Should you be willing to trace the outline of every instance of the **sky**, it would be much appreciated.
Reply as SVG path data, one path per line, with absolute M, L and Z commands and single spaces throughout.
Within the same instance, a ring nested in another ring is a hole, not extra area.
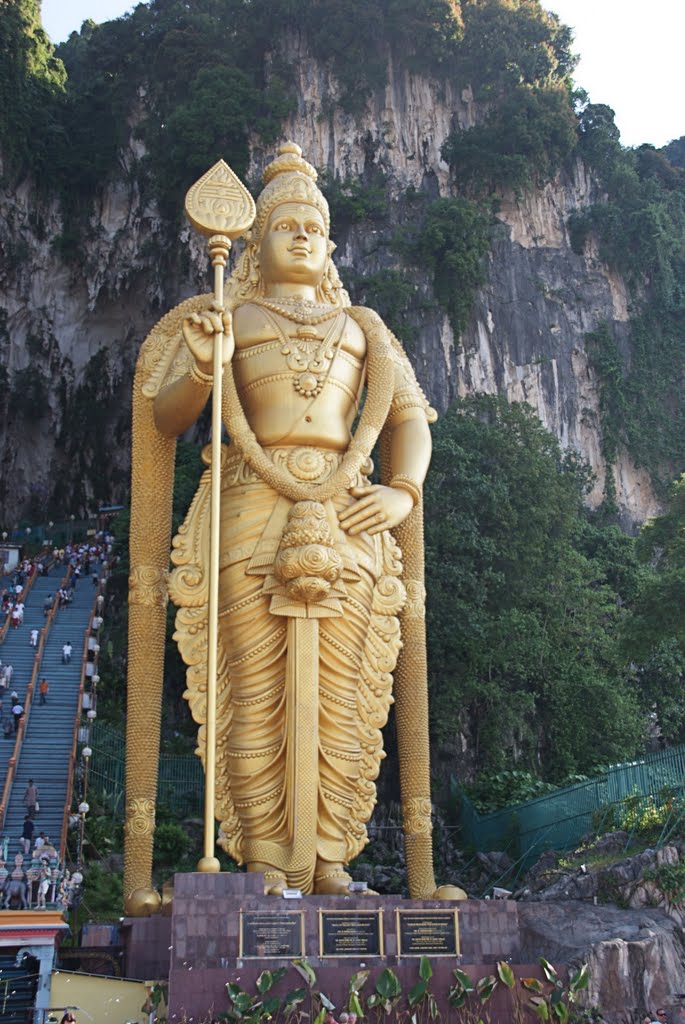
M 562 22 L 573 28 L 575 36 L 574 51 L 582 56 L 574 75 L 575 83 L 587 91 L 592 102 L 609 104 L 614 110 L 623 145 L 634 146 L 646 142 L 659 147 L 685 134 L 685 61 L 682 56 L 685 37 L 685 0 L 543 0 L 543 6 L 557 13 Z M 54 44 L 63 41 L 89 17 L 99 23 L 121 16 L 136 5 L 129 0 L 42 0 L 43 25 Z

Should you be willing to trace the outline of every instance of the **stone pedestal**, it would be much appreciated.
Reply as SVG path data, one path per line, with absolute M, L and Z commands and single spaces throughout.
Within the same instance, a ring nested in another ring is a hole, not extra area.
M 365 992 L 372 992 L 374 979 L 385 966 L 392 966 L 406 992 L 418 978 L 419 956 L 399 956 L 396 910 L 434 911 L 458 910 L 460 956 L 429 956 L 434 972 L 432 991 L 446 993 L 453 981 L 452 968 L 469 965 L 469 972 L 475 979 L 490 973 L 497 959 L 520 960 L 517 905 L 512 902 L 408 900 L 391 896 L 309 896 L 297 901 L 264 896 L 261 874 L 190 874 L 175 875 L 172 915 L 126 922 L 127 976 L 140 978 L 169 977 L 169 1021 L 180 1021 L 184 1014 L 197 1020 L 229 1008 L 226 983 L 234 980 L 245 990 L 254 994 L 256 977 L 265 969 L 290 968 L 275 992 L 281 995 L 303 984 L 292 963 L 293 955 L 267 956 L 259 938 L 254 942 L 254 929 L 250 949 L 241 948 L 241 915 L 267 914 L 273 924 L 273 915 L 301 914 L 304 958 L 314 967 L 318 986 L 341 1011 L 346 1005 L 349 977 L 364 966 L 372 971 Z M 380 910 L 383 955 L 322 955 L 319 912 L 346 911 L 366 913 Z

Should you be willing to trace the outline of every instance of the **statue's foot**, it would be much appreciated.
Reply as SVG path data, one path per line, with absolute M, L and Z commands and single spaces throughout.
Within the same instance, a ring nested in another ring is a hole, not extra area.
M 258 872 L 264 874 L 264 895 L 270 895 L 281 896 L 285 888 L 287 888 L 287 880 L 285 874 L 270 864 L 259 862 L 250 862 L 247 866 L 248 872 Z
M 287 887 L 287 880 L 283 872 L 275 871 L 264 871 L 264 895 L 282 896 L 283 892 Z
M 340 867 L 329 865 L 328 870 L 324 870 L 314 876 L 314 881 L 313 892 L 317 895 L 349 895 L 349 887 L 352 880 L 351 876 Z
M 313 893 L 319 895 L 350 895 L 350 886 L 354 880 L 344 869 L 343 864 L 323 861 L 318 861 L 316 867 L 314 878 Z M 368 888 L 353 893 L 355 895 L 378 895 L 375 891 Z

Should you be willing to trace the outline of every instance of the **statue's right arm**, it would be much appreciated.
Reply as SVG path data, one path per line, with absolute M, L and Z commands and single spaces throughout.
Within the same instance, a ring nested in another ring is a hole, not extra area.
M 215 335 L 222 333 L 222 361 L 224 365 L 230 361 L 234 348 L 231 315 L 222 311 L 219 307 L 213 307 L 201 315 L 194 313 L 183 322 L 183 336 L 192 356 L 191 369 L 181 377 L 161 389 L 154 400 L 154 414 L 155 424 L 159 432 L 168 437 L 177 437 L 195 422 L 203 410 L 212 388 L 212 358 Z

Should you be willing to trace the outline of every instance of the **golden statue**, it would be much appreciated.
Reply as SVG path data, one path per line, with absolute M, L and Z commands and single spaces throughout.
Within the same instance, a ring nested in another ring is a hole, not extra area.
M 402 796 L 410 892 L 415 898 L 435 896 L 431 841 L 424 612 L 422 486 L 432 452 L 429 426 L 435 417 L 398 342 L 372 310 L 351 306 L 332 261 L 328 204 L 316 185 L 316 172 L 291 142 L 265 171 L 263 188 L 245 248 L 218 304 L 205 295 L 182 302 L 155 327 L 142 348 L 135 377 L 130 601 L 125 896 L 128 913 L 149 913 L 157 904 L 151 881 L 166 593 L 177 606 L 175 638 L 187 667 L 187 699 L 199 728 L 199 753 L 205 758 L 208 722 L 208 597 L 211 470 L 205 472 L 185 521 L 173 541 L 173 570 L 167 579 L 174 441 L 203 412 L 213 385 L 213 367 L 222 375 L 221 416 L 231 442 L 221 448 L 216 679 L 216 780 L 212 812 L 219 823 L 219 844 L 239 863 L 264 874 L 266 892 L 278 894 L 287 886 L 316 893 L 347 893 L 350 879 L 345 867 L 367 843 L 366 824 L 372 813 L 394 672 Z M 380 438 L 381 484 L 370 483 L 372 449 Z

